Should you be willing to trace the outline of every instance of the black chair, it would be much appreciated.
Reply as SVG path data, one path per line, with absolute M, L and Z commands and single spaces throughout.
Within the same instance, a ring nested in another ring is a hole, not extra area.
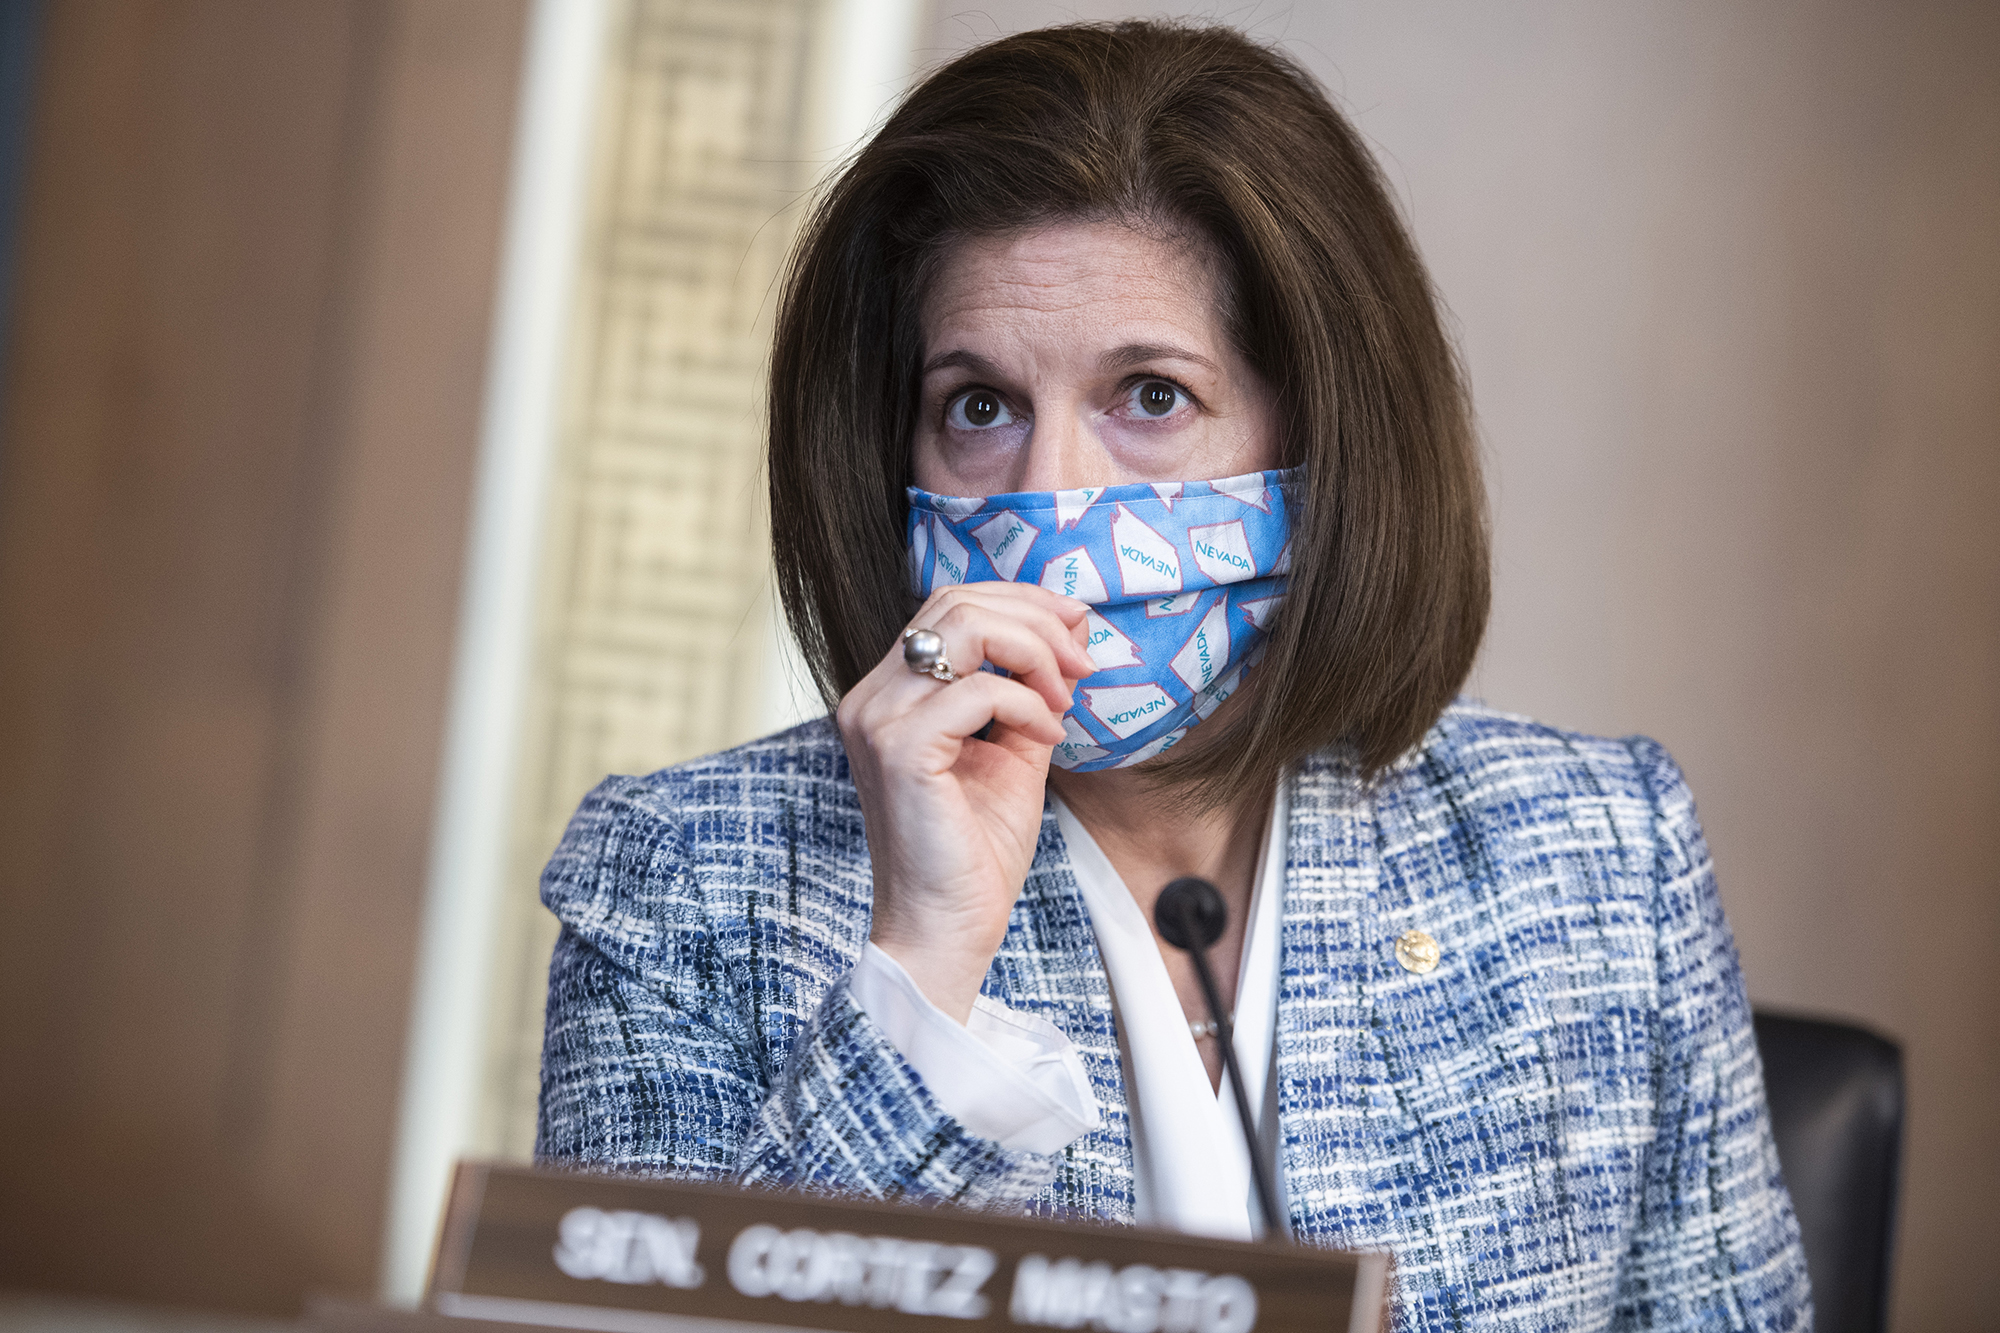
M 1753 1023 L 1763 1062 L 1773 1130 L 1783 1174 L 1797 1213 L 1812 1286 L 1816 1333 L 1882 1333 L 1886 1330 L 1893 1223 L 1904 1107 L 1902 1059 L 1898 1045 L 1862 1028 L 1831 1022 L 1757 1011 Z

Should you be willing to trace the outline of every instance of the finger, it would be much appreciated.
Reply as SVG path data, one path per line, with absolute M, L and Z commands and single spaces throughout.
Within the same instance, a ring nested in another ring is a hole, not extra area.
M 994 580 L 977 580 L 972 582 L 943 584 L 936 587 L 930 595 L 934 598 L 955 593 L 990 593 L 996 596 L 1011 597 L 1029 601 L 1040 601 L 1048 604 L 1065 603 L 1079 606 L 1086 605 L 1077 598 L 1061 595 L 1031 582 L 1013 582 Z
M 947 737 L 961 743 L 991 723 L 1008 728 L 1044 747 L 1051 747 L 1065 739 L 1059 711 L 1051 711 L 1039 693 L 1018 682 L 987 673 L 976 673 L 934 692 L 881 731 L 883 743 L 914 753 L 927 750 L 936 755 L 943 768 L 956 760 L 957 744 L 947 753 L 926 744 L 934 738 Z
M 1036 586 L 997 584 L 955 585 L 933 595 L 910 624 L 928 629 L 954 606 L 984 606 L 999 614 L 1011 614 L 1037 626 L 1056 648 L 1061 671 L 1072 683 L 1096 671 L 1087 651 L 1086 605 L 1076 599 L 1058 596 Z M 843 713 L 850 713 L 863 701 L 884 689 L 895 690 L 913 674 L 906 664 L 903 641 L 899 638 L 844 700 Z M 964 653 L 947 653 L 962 675 L 977 668 Z
M 1023 676 L 1044 666 L 1043 656 L 1024 643 L 1024 633 L 1041 641 L 1052 659 L 1051 677 L 1068 681 L 1059 688 L 1066 697 L 1076 682 L 1096 670 L 1087 650 L 1087 632 L 1081 619 L 1073 630 L 1044 603 L 1015 598 L 984 599 L 975 594 L 935 600 L 913 622 L 915 626 L 940 632 L 946 638 L 947 656 L 961 675 L 987 661 Z M 1036 687 L 1054 690 L 1053 681 Z
M 999 607 L 1027 607 L 1052 613 L 1066 625 L 1081 621 L 1090 608 L 1087 604 L 1075 598 L 1057 594 L 1030 584 L 984 582 L 949 586 L 935 591 L 925 603 L 926 608 L 941 609 L 957 601 L 975 601 Z
M 1081 623 L 1090 609 L 1089 605 L 1075 598 L 1053 593 L 1034 584 L 982 582 L 947 586 L 934 592 L 924 605 L 924 611 L 939 614 L 956 602 L 967 601 L 990 605 L 997 609 L 1005 607 L 1030 608 L 1054 615 L 1066 628 Z M 915 623 L 924 622 L 921 613 Z
M 1054 645 L 1018 621 L 961 602 L 934 630 L 945 640 L 946 656 L 961 681 L 1006 681 L 1037 696 L 1043 711 L 1060 716 L 1071 705 L 1074 681 L 1063 676 L 1054 660 Z M 842 699 L 837 717 L 844 734 L 871 739 L 946 688 L 944 683 L 907 665 L 900 643 Z M 962 665 L 990 661 L 1013 674 L 1011 679 Z M 993 719 L 990 714 L 968 727 L 965 734 L 971 734 Z
M 1033 631 L 1052 647 L 1060 674 L 1074 681 L 1092 673 L 1096 669 L 1088 654 L 1084 603 L 1044 593 L 1044 598 L 988 597 L 969 590 L 950 597 L 934 597 L 912 623 L 941 631 L 956 616 L 978 613 L 1008 619 Z M 1080 609 L 1072 622 L 1054 602 L 1068 603 Z M 988 658 L 1011 671 L 1013 665 Z M 953 657 L 955 667 L 961 659 Z
M 960 604 L 930 627 L 944 638 L 949 659 L 962 674 L 968 674 L 962 664 L 993 663 L 1041 694 L 1047 703 L 1059 712 L 1067 708 L 1075 677 L 1075 664 L 1063 661 L 1076 656 L 1075 646 L 1065 631 L 1053 640 L 1048 626 L 1027 623 L 977 607 Z
M 1031 763 L 1048 764 L 1050 752 L 1055 744 L 1026 734 L 996 721 L 980 738 L 987 743 L 1003 750 L 1017 758 Z

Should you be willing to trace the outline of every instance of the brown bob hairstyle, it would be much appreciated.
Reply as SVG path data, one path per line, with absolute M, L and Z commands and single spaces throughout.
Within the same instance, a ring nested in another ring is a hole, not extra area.
M 821 691 L 832 703 L 878 663 L 914 613 L 903 550 L 923 347 L 919 320 L 926 276 L 955 240 L 1066 220 L 1119 220 L 1204 241 L 1221 261 L 1226 325 L 1276 396 L 1279 457 L 1306 470 L 1288 592 L 1252 690 L 1147 770 L 1203 803 L 1325 746 L 1345 745 L 1371 775 L 1416 745 L 1463 684 L 1483 633 L 1490 598 L 1484 496 L 1462 378 L 1419 257 L 1360 138 L 1296 62 L 1225 27 L 1124 21 L 1059 27 L 1003 38 L 965 54 L 923 79 L 816 205 L 790 264 L 779 310 L 769 390 L 769 471 L 776 570 L 784 608 Z

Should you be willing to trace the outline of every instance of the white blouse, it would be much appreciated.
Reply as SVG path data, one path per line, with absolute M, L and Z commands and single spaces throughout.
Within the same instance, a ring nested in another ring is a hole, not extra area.
M 1262 1232 L 1249 1163 L 1226 1074 L 1219 1092 L 1210 1090 L 1207 1073 L 1150 928 L 1138 904 L 1094 839 L 1059 798 L 1052 798 L 1105 967 L 1118 1020 L 1133 1141 L 1136 1222 L 1193 1233 L 1246 1240 Z M 1042 1018 L 1017 1013 L 982 996 L 963 1027 L 929 1002 L 900 965 L 871 943 L 850 978 L 853 997 L 918 1073 L 940 1105 L 973 1132 L 1011 1148 L 1051 1154 L 1102 1123 L 1082 1062 L 1066 1035 Z M 1289 801 L 1281 781 L 1260 851 L 1237 990 L 1234 1042 L 1252 1114 L 1267 1155 L 1277 1136 L 1273 1061 L 1279 930 Z

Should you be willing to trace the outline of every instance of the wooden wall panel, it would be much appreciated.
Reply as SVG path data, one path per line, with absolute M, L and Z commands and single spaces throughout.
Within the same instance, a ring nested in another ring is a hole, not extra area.
M 377 1255 L 457 590 L 524 12 L 517 0 L 56 0 L 47 16 L 0 444 L 0 965 L 0 1284 L 283 1312 L 307 1289 L 369 1287 Z

